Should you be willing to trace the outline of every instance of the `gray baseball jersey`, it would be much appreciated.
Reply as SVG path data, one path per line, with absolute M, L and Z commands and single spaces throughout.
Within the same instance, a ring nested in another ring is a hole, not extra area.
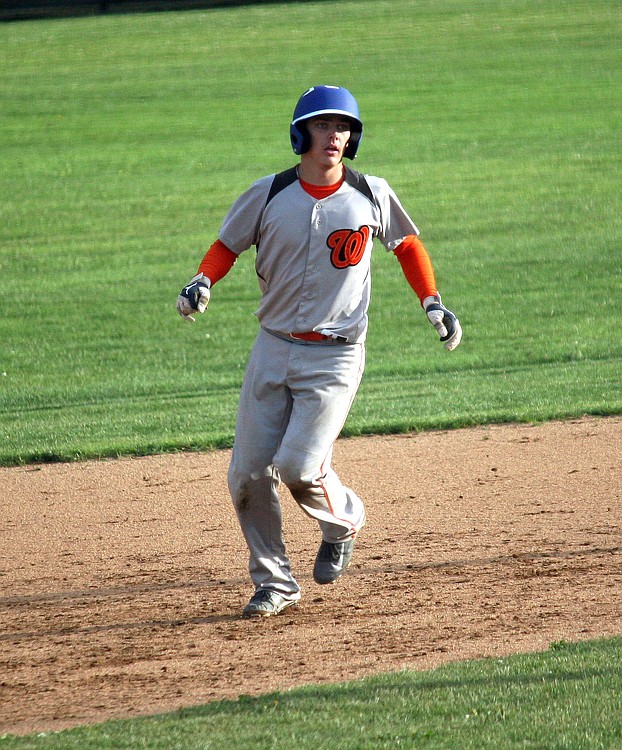
M 259 179 L 235 201 L 225 218 L 218 238 L 238 256 L 252 246 L 257 247 L 256 266 L 262 297 L 256 314 L 264 329 L 282 334 L 328 331 L 354 344 L 364 341 L 367 329 L 367 314 L 371 290 L 370 268 L 373 239 L 377 239 L 391 252 L 409 235 L 420 233 L 385 179 L 362 174 L 346 167 L 344 182 L 338 190 L 328 197 L 318 200 L 303 190 L 295 168 Z

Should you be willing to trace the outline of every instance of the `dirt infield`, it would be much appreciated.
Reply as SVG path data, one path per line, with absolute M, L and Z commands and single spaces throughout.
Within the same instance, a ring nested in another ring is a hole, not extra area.
M 413 435 L 339 440 L 335 453 L 335 468 L 366 500 L 369 521 L 359 538 L 350 570 L 336 586 L 320 587 L 309 576 L 319 541 L 317 527 L 283 491 L 284 519 L 290 559 L 304 593 L 300 605 L 271 620 L 245 621 L 239 613 L 252 592 L 246 572 L 246 552 L 225 487 L 229 453 L 183 454 L 134 459 L 0 469 L 1 526 L 0 579 L 0 733 L 21 734 L 168 710 L 214 700 L 286 689 L 303 684 L 350 680 L 381 671 L 429 668 L 451 660 L 544 649 L 552 642 L 621 634 L 622 548 L 622 417 L 529 425 L 497 426 Z

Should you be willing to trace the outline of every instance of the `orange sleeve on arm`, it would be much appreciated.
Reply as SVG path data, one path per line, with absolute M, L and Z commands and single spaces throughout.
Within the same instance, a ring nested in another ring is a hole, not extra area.
M 434 270 L 429 256 L 421 240 L 416 235 L 408 235 L 394 251 L 409 284 L 422 302 L 426 297 L 436 295 L 437 290 Z
M 198 272 L 209 278 L 212 286 L 229 272 L 236 261 L 238 256 L 232 251 L 220 240 L 216 240 L 208 250 L 203 259 L 199 267 Z

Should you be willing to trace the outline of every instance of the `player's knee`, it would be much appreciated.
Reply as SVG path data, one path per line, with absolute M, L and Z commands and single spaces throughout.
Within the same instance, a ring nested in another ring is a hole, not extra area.
M 311 485 L 312 481 L 306 474 L 304 465 L 298 456 L 283 456 L 279 461 L 277 468 L 282 482 L 286 485 L 291 492 L 295 495 L 297 491 L 303 491 Z
M 232 462 L 228 472 L 228 486 L 233 503 L 238 511 L 242 511 L 248 506 L 253 504 L 254 499 L 261 499 L 270 494 L 272 487 L 280 481 L 271 466 L 254 470 L 242 467 Z

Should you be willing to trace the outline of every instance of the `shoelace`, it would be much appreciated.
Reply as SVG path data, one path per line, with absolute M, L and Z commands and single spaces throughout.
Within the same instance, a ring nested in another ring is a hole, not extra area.
M 253 597 L 253 601 L 257 602 L 270 600 L 272 595 L 274 592 L 268 590 L 262 589 L 256 593 Z

